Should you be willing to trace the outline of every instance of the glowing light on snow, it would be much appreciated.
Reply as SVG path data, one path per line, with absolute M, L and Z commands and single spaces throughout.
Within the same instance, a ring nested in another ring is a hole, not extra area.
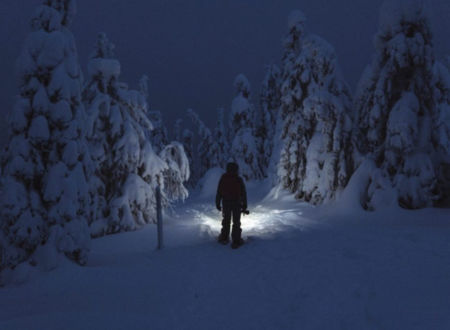
M 274 234 L 283 231 L 287 231 L 294 227 L 302 229 L 311 226 L 311 220 L 307 219 L 302 216 L 302 212 L 297 209 L 280 210 L 276 209 L 270 209 L 260 205 L 252 209 L 249 215 L 241 214 L 241 226 L 244 236 L 264 236 Z M 203 230 L 212 236 L 218 235 L 221 229 L 222 216 L 218 211 L 215 215 L 211 212 L 206 213 L 198 212 L 197 218 L 201 225 Z

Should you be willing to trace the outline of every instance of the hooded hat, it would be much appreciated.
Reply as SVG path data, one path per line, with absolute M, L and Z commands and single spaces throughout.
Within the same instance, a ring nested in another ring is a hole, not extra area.
M 233 162 L 229 162 L 226 167 L 227 174 L 228 173 L 235 174 L 238 174 L 238 170 L 239 170 L 238 164 L 237 164 Z

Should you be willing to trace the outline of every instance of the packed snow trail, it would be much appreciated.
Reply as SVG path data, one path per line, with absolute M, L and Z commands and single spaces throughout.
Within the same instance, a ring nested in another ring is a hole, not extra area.
M 262 193 L 250 185 L 249 190 L 254 202 L 249 204 L 252 215 L 242 218 L 244 234 L 256 237 L 251 243 L 237 250 L 215 243 L 220 225 L 220 215 L 211 199 L 198 198 L 176 208 L 173 214 L 165 219 L 165 249 L 156 251 L 156 226 L 150 225 L 139 231 L 104 237 L 93 241 L 89 262 L 86 267 L 79 267 L 62 258 L 60 268 L 47 273 L 33 272 L 25 283 L 0 289 L 0 329 L 285 329 L 450 329 L 450 239 L 449 210 L 429 209 L 417 211 L 392 210 L 385 213 L 348 212 L 342 207 L 316 208 L 284 198 L 261 201 Z

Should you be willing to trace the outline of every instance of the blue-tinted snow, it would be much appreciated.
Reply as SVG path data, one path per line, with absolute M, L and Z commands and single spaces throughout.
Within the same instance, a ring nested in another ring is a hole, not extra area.
M 0 329 L 237 329 L 445 329 L 450 327 L 448 300 L 450 293 L 450 262 L 450 214 L 449 210 L 427 209 L 416 211 L 396 210 L 365 212 L 342 201 L 340 207 L 314 207 L 296 202 L 276 190 L 265 200 L 261 200 L 266 191 L 263 184 L 251 183 L 249 187 L 251 215 L 242 218 L 244 236 L 252 236 L 250 243 L 237 250 L 217 244 L 215 238 L 220 227 L 218 211 L 213 207 L 213 190 L 204 189 L 201 195 L 176 208 L 173 214 L 165 219 L 165 249 L 156 251 L 156 226 L 150 225 L 139 231 L 104 237 L 93 241 L 90 259 L 86 267 L 78 267 L 63 259 L 57 269 L 48 273 L 31 272 L 25 284 L 9 286 L 0 290 Z

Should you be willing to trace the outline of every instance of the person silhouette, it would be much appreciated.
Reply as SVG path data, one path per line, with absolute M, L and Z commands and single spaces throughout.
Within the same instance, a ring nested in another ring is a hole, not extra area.
M 242 178 L 238 174 L 239 168 L 237 164 L 233 162 L 229 162 L 226 167 L 226 173 L 223 174 L 220 179 L 218 185 L 216 197 L 216 208 L 221 211 L 223 216 L 221 233 L 218 237 L 218 242 L 224 244 L 228 244 L 230 232 L 231 216 L 233 217 L 233 225 L 231 234 L 232 240 L 231 248 L 237 248 L 244 243 L 241 234 L 242 232 L 240 218 L 242 212 L 247 210 L 247 196 L 245 184 Z

